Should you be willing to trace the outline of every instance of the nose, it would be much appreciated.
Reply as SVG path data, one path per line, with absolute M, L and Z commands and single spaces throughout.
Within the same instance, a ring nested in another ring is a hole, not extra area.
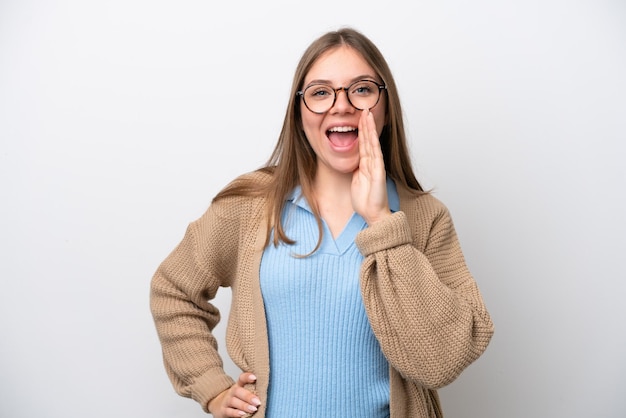
M 331 112 L 338 113 L 346 113 L 354 111 L 355 109 L 350 102 L 348 98 L 348 94 L 345 88 L 337 88 L 335 91 L 335 102 L 331 108 Z

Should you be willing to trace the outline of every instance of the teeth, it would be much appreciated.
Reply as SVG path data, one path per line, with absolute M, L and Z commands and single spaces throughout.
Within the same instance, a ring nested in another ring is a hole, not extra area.
M 356 131 L 356 129 L 355 127 L 343 126 L 341 127 L 334 127 L 330 129 L 329 128 L 329 132 L 345 132 Z

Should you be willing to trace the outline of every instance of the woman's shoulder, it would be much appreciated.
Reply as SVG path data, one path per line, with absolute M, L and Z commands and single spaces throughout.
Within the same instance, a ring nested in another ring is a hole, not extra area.
M 264 167 L 238 176 L 222 189 L 216 198 L 225 193 L 230 194 L 235 193 L 254 196 L 260 194 L 260 190 L 269 185 L 274 177 L 274 171 L 272 167 Z
M 432 194 L 432 192 L 416 192 L 402 187 L 398 187 L 398 193 L 400 201 L 401 210 L 417 217 L 431 219 L 440 217 L 442 215 L 448 215 L 448 208 L 443 202 Z
M 263 168 L 240 175 L 234 179 L 228 184 L 213 198 L 209 209 L 223 217 L 237 217 L 243 214 L 249 214 L 246 216 L 251 216 L 253 211 L 264 204 L 267 195 L 265 192 L 273 177 L 273 173 L 271 169 Z
M 430 192 L 426 192 L 418 194 L 407 191 L 407 193 L 400 193 L 400 208 L 404 213 L 412 231 L 415 245 L 423 251 L 430 241 L 433 234 L 440 234 L 445 231 L 445 233 L 454 232 L 454 224 L 447 206 Z
M 273 167 L 264 167 L 259 169 L 239 175 L 229 184 L 238 183 L 249 183 L 253 185 L 261 186 L 266 185 L 270 183 L 274 176 L 274 171 Z

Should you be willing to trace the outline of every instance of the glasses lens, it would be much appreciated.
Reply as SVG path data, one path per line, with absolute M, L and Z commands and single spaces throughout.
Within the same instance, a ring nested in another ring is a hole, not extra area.
M 305 89 L 303 97 L 305 104 L 312 112 L 323 113 L 330 109 L 334 102 L 335 92 L 330 86 L 324 85 L 311 85 Z
M 350 86 L 348 92 L 349 99 L 353 106 L 359 109 L 368 109 L 373 107 L 377 104 L 380 92 L 378 85 L 371 81 L 363 80 L 355 83 Z

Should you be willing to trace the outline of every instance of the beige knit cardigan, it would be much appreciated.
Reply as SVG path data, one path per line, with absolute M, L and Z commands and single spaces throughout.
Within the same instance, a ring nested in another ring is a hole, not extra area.
M 443 417 L 436 390 L 450 383 L 485 351 L 493 332 L 493 325 L 476 284 L 466 265 L 451 218 L 445 206 L 430 194 L 417 196 L 398 186 L 400 210 L 387 219 L 368 227 L 357 235 L 356 244 L 365 258 L 360 273 L 362 296 L 371 326 L 390 365 L 390 409 L 392 418 Z M 202 217 L 190 224 L 182 241 L 158 268 L 152 279 L 150 305 L 162 347 L 165 368 L 177 393 L 196 399 L 207 413 L 208 402 L 233 384 L 234 380 L 224 372 L 216 341 L 211 332 L 220 319 L 219 311 L 210 303 L 220 286 L 232 288 L 232 300 L 227 327 L 226 348 L 237 367 L 257 375 L 256 385 L 249 387 L 259 395 L 262 405 L 254 416 L 264 418 L 270 370 L 267 327 L 259 281 L 259 269 L 266 231 L 264 198 L 228 197 L 213 203 Z M 261 182 L 266 180 L 266 174 L 252 173 L 247 175 Z

